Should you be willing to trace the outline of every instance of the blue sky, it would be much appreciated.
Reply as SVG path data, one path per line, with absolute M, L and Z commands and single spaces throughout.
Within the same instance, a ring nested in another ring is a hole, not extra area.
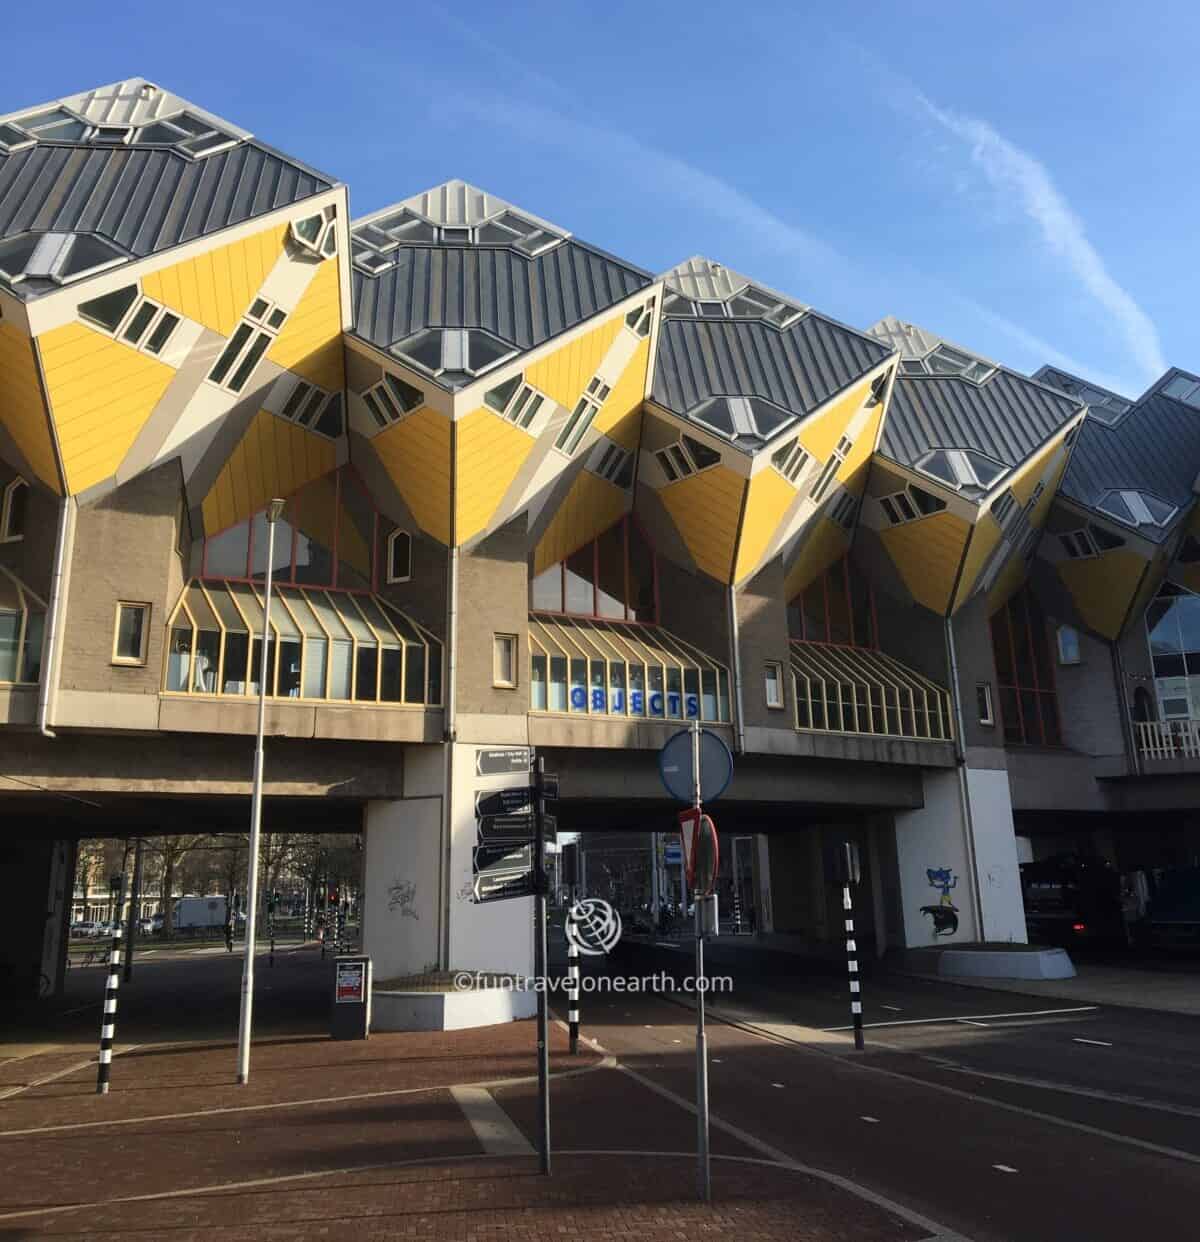
M 133 1 L 120 7 L 23 5 L 5 16 L 9 48 L 0 113 L 140 73 L 350 184 L 352 212 L 362 214 L 457 175 L 654 272 L 701 252 L 846 322 L 864 327 L 890 312 L 1024 371 L 1050 360 L 1135 396 L 1169 364 L 1200 370 L 1193 309 L 1199 241 L 1191 199 L 1196 183 L 1192 119 L 1200 112 L 1200 78 L 1186 67 L 1200 27 L 1200 8 L 1192 4 L 1028 3 L 645 3 L 406 4 L 216 3 L 181 8 Z

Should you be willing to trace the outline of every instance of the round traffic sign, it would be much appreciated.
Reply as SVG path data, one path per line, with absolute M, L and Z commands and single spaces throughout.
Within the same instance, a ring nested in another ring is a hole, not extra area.
M 660 776 L 669 794 L 681 802 L 692 803 L 694 799 L 693 735 L 691 730 L 680 730 L 669 739 L 660 752 L 659 761 Z M 699 740 L 700 764 L 700 799 L 705 803 L 716 800 L 727 787 L 732 777 L 733 759 L 729 748 L 718 735 L 706 729 L 701 729 Z

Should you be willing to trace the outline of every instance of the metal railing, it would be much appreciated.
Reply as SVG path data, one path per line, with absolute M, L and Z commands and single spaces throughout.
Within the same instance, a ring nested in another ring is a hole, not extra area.
M 1200 758 L 1200 721 L 1190 720 L 1172 720 L 1168 721 L 1134 722 L 1134 728 L 1141 757 L 1148 760 L 1162 760 L 1178 758 Z
M 832 644 L 793 640 L 791 644 L 791 669 L 795 694 L 795 726 L 800 730 L 946 741 L 954 737 L 948 691 L 879 650 Z

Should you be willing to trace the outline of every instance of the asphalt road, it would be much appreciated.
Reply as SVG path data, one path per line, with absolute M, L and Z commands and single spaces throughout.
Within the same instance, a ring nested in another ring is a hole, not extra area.
M 1196 1236 L 1196 1205 L 1200 1203 L 1200 1018 L 1145 1010 L 1081 1004 L 872 972 L 862 980 L 867 1051 L 857 1054 L 849 1041 L 849 995 L 845 970 L 817 964 L 796 975 L 737 969 L 732 995 L 710 997 L 709 1009 L 733 1023 L 710 1022 L 710 1088 L 713 1114 L 803 1162 L 841 1173 L 980 1240 L 1184 1239 Z M 682 999 L 584 997 L 583 1028 L 626 1063 L 690 1101 L 694 1098 L 694 1018 Z M 661 950 L 657 962 L 690 961 L 690 954 Z

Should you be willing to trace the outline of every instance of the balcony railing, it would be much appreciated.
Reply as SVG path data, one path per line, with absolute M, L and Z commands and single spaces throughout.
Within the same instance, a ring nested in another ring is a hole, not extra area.
M 852 646 L 792 640 L 791 665 L 796 702 L 796 728 L 803 730 L 939 741 L 951 741 L 953 734 L 949 692 L 881 651 Z
M 1190 720 L 1174 720 L 1170 721 L 1134 722 L 1134 728 L 1141 757 L 1150 760 L 1163 760 L 1179 758 L 1200 759 L 1200 721 Z

